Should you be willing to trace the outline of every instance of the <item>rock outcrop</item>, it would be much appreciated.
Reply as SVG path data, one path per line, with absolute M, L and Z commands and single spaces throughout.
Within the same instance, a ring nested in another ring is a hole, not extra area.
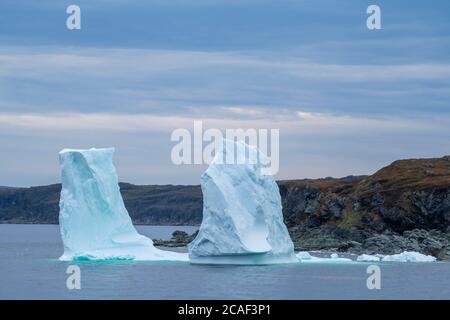
M 404 251 L 416 251 L 443 259 L 448 259 L 448 243 L 450 228 L 450 156 L 436 159 L 416 159 L 396 161 L 369 177 L 351 177 L 340 179 L 330 179 L 286 181 L 279 182 L 283 200 L 284 216 L 297 250 L 333 249 L 358 253 L 368 253 L 395 254 Z

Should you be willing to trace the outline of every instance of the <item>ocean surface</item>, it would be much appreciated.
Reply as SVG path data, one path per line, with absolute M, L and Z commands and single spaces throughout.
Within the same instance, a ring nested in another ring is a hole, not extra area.
M 123 261 L 109 262 L 77 262 L 81 270 L 81 290 L 69 290 L 66 286 L 66 268 L 73 263 L 61 262 L 56 259 L 62 254 L 62 244 L 59 233 L 59 227 L 55 225 L 0 225 L 0 299 L 450 299 L 450 263 L 379 263 L 381 270 L 381 290 L 369 290 L 366 285 L 368 275 L 367 268 L 371 263 L 301 264 L 266 266 L 202 266 L 185 263 L 161 263 Z M 197 227 L 163 226 L 136 226 L 139 232 L 151 238 L 169 238 L 173 230 L 183 230 L 190 233 L 195 231 Z

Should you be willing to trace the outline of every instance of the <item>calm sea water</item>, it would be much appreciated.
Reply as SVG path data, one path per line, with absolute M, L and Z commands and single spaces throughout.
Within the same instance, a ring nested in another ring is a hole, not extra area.
M 112 262 L 90 262 L 78 263 L 81 269 L 81 290 L 67 290 L 66 285 L 66 268 L 70 263 L 57 261 L 63 250 L 58 226 L 50 225 L 0 225 L 0 299 L 382 299 L 450 299 L 450 263 L 427 263 L 379 264 L 381 268 L 381 290 L 368 290 L 366 286 L 366 271 L 368 264 L 302 264 L 270 266 L 201 266 L 184 263 Z M 196 227 L 138 226 L 139 232 L 152 238 L 169 238 L 173 230 L 195 231 Z

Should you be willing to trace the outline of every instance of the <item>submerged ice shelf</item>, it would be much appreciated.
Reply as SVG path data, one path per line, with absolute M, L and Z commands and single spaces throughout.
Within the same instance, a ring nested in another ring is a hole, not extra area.
M 354 262 L 354 261 L 348 258 L 343 258 L 339 257 L 336 253 L 332 254 L 329 258 L 325 257 L 320 257 L 312 256 L 309 252 L 303 251 L 296 253 L 297 257 L 301 263 L 350 263 Z
M 294 247 L 283 220 L 280 194 L 274 178 L 270 175 L 265 175 L 262 170 L 266 159 L 264 155 L 255 148 L 244 143 L 227 140 L 223 140 L 222 149 L 216 156 L 201 178 L 201 186 L 203 194 L 203 220 L 197 236 L 188 246 L 190 262 L 201 264 L 270 264 L 299 262 L 294 253 Z M 235 163 L 224 163 L 226 159 L 235 158 Z
M 435 262 L 436 258 L 432 256 L 428 255 L 420 254 L 422 253 L 416 252 L 404 251 L 403 253 L 391 255 L 387 255 L 382 258 L 382 261 L 387 262 Z
M 113 259 L 140 260 L 165 260 L 188 261 L 187 254 L 160 250 L 154 247 L 152 240 L 138 233 L 134 227 L 123 202 L 118 183 L 118 178 L 113 163 L 114 148 L 105 149 L 75 150 L 66 149 L 59 152 L 62 176 L 62 188 L 60 200 L 60 212 L 59 219 L 61 234 L 64 246 L 64 253 L 59 260 L 109 260 Z
M 356 261 L 365 262 L 435 262 L 437 259 L 434 257 L 429 255 L 425 255 L 418 252 L 405 251 L 399 254 L 387 255 L 383 255 L 379 254 L 373 255 L 363 254 L 357 257 Z

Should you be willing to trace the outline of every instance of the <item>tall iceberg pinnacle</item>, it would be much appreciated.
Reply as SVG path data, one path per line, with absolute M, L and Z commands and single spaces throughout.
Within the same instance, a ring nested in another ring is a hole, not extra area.
M 203 174 L 201 178 L 201 186 L 203 194 L 203 220 L 197 236 L 188 246 L 190 263 L 207 264 L 269 264 L 299 262 L 294 253 L 294 247 L 283 221 L 281 199 L 278 187 L 272 175 L 264 175 L 262 169 L 266 167 L 267 159 L 259 150 L 242 142 L 236 142 L 229 140 L 223 140 L 222 148 L 216 155 L 209 167 Z M 226 159 L 233 159 L 236 161 L 230 164 Z
M 75 150 L 64 149 L 59 154 L 62 176 L 62 188 L 60 200 L 60 210 L 59 219 L 61 235 L 64 245 L 64 253 L 59 260 L 75 260 L 86 259 L 93 260 L 114 259 L 147 260 L 187 260 L 187 255 L 178 253 L 160 250 L 154 247 L 152 240 L 139 234 L 134 227 L 127 211 L 120 193 L 117 175 L 112 161 L 114 152 L 113 148 L 105 149 Z

